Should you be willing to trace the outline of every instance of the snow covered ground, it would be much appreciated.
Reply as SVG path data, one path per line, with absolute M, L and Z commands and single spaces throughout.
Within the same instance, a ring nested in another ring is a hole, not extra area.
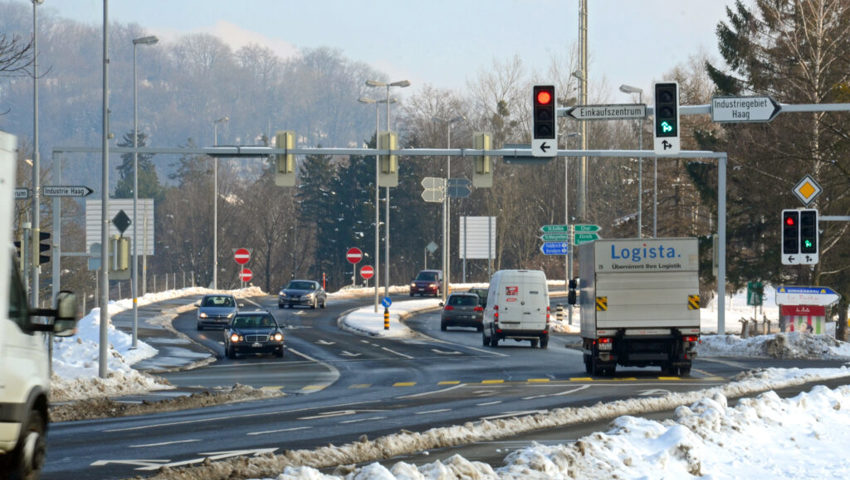
M 339 458 L 339 463 L 357 463 L 373 454 L 389 455 L 440 448 L 460 443 L 486 440 L 520 432 L 614 416 L 609 432 L 598 432 L 566 445 L 547 446 L 535 444 L 508 454 L 503 465 L 496 468 L 458 456 L 418 466 L 399 461 L 389 469 L 375 462 L 342 476 L 326 475 L 311 467 L 288 467 L 281 455 L 251 461 L 281 464 L 275 480 L 328 480 L 342 478 L 363 480 L 476 478 L 489 479 L 610 478 L 701 478 L 710 479 L 811 478 L 850 478 L 850 461 L 844 452 L 843 441 L 850 437 L 850 386 L 833 390 L 820 386 L 791 399 L 782 399 L 770 391 L 730 407 L 726 398 L 823 379 L 850 376 L 850 368 L 831 369 L 770 369 L 754 372 L 724 386 L 701 391 L 621 401 L 592 407 L 559 409 L 532 416 L 471 423 L 421 432 L 405 432 L 351 445 L 322 447 L 317 450 L 289 452 L 285 459 L 299 458 L 299 463 L 319 465 Z M 78 335 L 54 343 L 54 388 L 67 398 L 121 394 L 168 387 L 155 378 L 132 370 L 132 364 L 157 353 L 153 348 L 139 341 L 139 348 L 131 351 L 129 336 L 109 326 L 110 352 L 110 378 L 103 381 L 97 378 L 98 309 L 81 319 Z M 765 335 L 742 339 L 737 335 L 703 335 L 700 356 L 780 357 L 850 359 L 850 346 L 824 335 L 795 334 Z M 390 331 L 383 330 L 383 309 L 376 313 L 373 307 L 360 308 L 344 318 L 344 327 L 362 334 L 402 337 L 412 334 L 402 323 L 403 317 L 416 311 L 438 307 L 438 299 L 419 299 L 396 302 L 391 308 Z M 737 319 L 753 317 L 753 309 L 737 296 L 727 300 L 727 332 L 741 331 Z M 147 295 L 139 299 L 139 305 L 182 296 L 202 294 L 210 290 L 195 288 Z M 675 419 L 659 422 L 633 416 L 676 407 Z M 716 310 L 703 309 L 703 332 L 716 332 Z M 331 299 L 369 295 L 373 289 L 351 289 L 331 294 Z M 132 307 L 129 300 L 109 303 L 110 315 Z M 764 314 L 775 320 L 778 314 L 769 294 Z M 251 289 L 232 292 L 240 297 L 262 295 L 259 290 Z M 558 325 L 560 331 L 572 331 L 573 325 Z M 407 287 L 393 287 L 393 293 L 405 292 Z

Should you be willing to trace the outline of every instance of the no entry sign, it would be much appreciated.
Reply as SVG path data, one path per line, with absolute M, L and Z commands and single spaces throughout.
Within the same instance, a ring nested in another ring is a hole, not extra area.
M 250 259 L 250 251 L 245 248 L 239 248 L 234 251 L 234 259 L 238 264 L 243 265 L 247 263 Z
M 247 268 L 243 268 L 240 272 L 239 276 L 240 276 L 241 281 L 246 283 L 251 281 L 253 274 L 251 270 Z
M 362 278 L 367 280 L 373 277 L 374 275 L 374 271 L 372 266 L 366 265 L 361 268 L 360 274 Z
M 360 262 L 362 258 L 362 251 L 356 247 L 351 247 L 347 252 L 346 257 L 347 261 L 353 264 L 356 264 Z

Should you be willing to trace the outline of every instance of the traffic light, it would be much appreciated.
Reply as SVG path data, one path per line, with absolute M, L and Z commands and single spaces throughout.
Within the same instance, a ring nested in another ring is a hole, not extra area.
M 805 209 L 800 211 L 799 226 L 800 224 L 800 254 L 818 254 L 819 235 L 818 228 L 818 211 L 815 209 Z
M 473 186 L 477 188 L 490 188 L 493 184 L 493 175 L 491 159 L 489 155 L 474 156 Z M 489 133 L 479 132 L 474 134 L 473 139 L 473 148 L 477 150 L 491 150 L 491 138 Z
M 533 113 L 532 117 L 533 121 L 532 130 L 532 155 L 540 157 L 553 157 L 557 155 L 557 126 L 555 85 L 535 85 L 533 88 Z
M 46 263 L 50 261 L 50 256 L 49 254 L 51 247 L 50 239 L 52 235 L 48 232 L 43 232 L 39 231 L 38 263 L 38 265 Z
M 288 152 L 283 154 L 276 154 L 276 167 L 275 184 L 279 186 L 295 186 L 296 180 L 296 164 L 294 154 Z M 291 131 L 278 131 L 275 136 L 277 148 L 288 150 L 294 148 L 295 144 L 295 132 Z
M 398 159 L 396 154 L 390 154 L 388 155 L 378 155 L 378 161 L 380 169 L 378 179 L 378 187 L 397 187 L 398 183 Z M 378 140 L 378 150 L 397 150 L 397 134 L 393 132 L 385 131 L 379 133 Z
M 535 85 L 533 89 L 533 139 L 555 139 L 557 135 L 555 89 L 554 85 Z
M 799 242 L 799 234 L 800 230 L 799 223 L 799 210 L 782 210 L 782 255 L 796 255 L 800 253 Z
M 680 152 L 679 114 L 678 82 L 660 82 L 654 84 L 654 98 L 655 102 L 654 113 L 654 151 L 659 154 L 675 154 Z

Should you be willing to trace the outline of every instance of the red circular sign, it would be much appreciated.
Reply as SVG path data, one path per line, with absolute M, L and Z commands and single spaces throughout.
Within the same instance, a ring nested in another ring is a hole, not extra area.
M 351 247 L 347 252 L 346 257 L 347 261 L 353 264 L 356 264 L 360 262 L 362 258 L 362 251 L 356 247 Z
M 366 265 L 361 268 L 360 273 L 360 274 L 362 278 L 367 280 L 373 277 L 374 275 L 374 271 L 372 266 Z
M 243 268 L 239 274 L 240 278 L 243 282 L 248 282 L 252 279 L 253 275 L 252 271 L 251 270 L 247 268 Z
M 234 259 L 238 264 L 243 265 L 247 263 L 250 259 L 250 251 L 245 248 L 239 248 L 234 251 Z

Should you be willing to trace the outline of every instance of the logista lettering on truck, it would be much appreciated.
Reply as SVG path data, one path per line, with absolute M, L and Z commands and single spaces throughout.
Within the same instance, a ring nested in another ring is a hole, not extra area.
M 649 247 L 645 242 L 642 247 L 628 248 L 623 248 L 619 249 L 613 242 L 611 245 L 611 258 L 615 260 L 626 259 L 631 259 L 631 261 L 636 263 L 645 259 L 668 258 L 677 258 L 679 255 L 674 247 L 665 247 L 661 245 Z

